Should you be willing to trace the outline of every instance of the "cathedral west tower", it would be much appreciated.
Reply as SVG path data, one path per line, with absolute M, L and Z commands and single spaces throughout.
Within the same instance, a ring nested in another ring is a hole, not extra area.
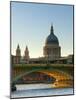
M 24 59 L 26 63 L 29 63 L 29 51 L 27 45 L 26 48 L 24 52 Z
M 21 55 L 21 51 L 19 45 L 19 43 L 16 50 L 16 52 L 15 63 L 18 63 L 16 64 L 20 63 Z

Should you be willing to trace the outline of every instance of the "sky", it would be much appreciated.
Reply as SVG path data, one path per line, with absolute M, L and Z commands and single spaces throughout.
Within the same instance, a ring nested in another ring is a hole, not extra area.
M 69 54 L 73 54 L 73 6 L 71 5 L 68 6 L 68 5 L 44 4 L 35 3 L 17 2 L 11 2 L 11 50 L 13 55 L 17 54 L 16 53 L 16 49 L 18 44 L 20 45 L 21 53 L 22 57 L 24 55 L 24 51 L 27 44 L 29 51 L 29 55 L 31 58 L 42 57 L 43 55 L 43 48 L 45 45 L 45 41 L 47 37 L 50 33 L 51 24 L 53 24 L 54 32 L 54 34 L 58 37 L 59 43 L 59 44 L 61 47 L 61 56 L 68 56 Z

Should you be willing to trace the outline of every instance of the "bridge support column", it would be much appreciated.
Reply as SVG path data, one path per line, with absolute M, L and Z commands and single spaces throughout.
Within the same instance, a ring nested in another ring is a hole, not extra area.
M 17 89 L 14 83 L 12 83 L 11 88 L 12 93 L 13 92 L 17 90 Z

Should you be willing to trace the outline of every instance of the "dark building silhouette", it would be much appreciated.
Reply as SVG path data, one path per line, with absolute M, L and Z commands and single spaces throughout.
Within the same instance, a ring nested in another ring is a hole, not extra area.
M 73 55 L 70 55 L 66 57 L 61 57 L 61 47 L 59 45 L 59 41 L 57 37 L 54 33 L 53 25 L 51 25 L 50 33 L 46 39 L 45 42 L 45 46 L 43 48 L 43 57 L 35 58 L 30 58 L 29 53 L 29 51 L 27 45 L 24 52 L 24 56 L 21 56 L 21 52 L 19 44 L 18 45 L 16 51 L 16 55 L 12 55 L 11 59 L 12 57 L 12 63 L 15 64 L 19 64 L 26 63 L 26 64 L 30 63 L 34 64 L 32 63 L 40 64 L 38 63 L 43 63 L 44 64 L 49 62 L 50 63 L 68 63 L 72 64 L 73 62 L 73 57 L 74 59 Z

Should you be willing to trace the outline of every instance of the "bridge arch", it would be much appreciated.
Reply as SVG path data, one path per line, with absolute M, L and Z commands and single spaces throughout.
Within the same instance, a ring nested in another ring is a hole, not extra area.
M 14 78 L 12 82 L 15 83 L 22 77 L 26 75 L 30 75 L 28 74 L 35 72 L 39 72 L 47 75 L 51 77 L 53 77 L 57 80 L 55 81 L 66 80 L 72 80 L 74 78 L 72 76 L 66 73 L 56 69 L 53 69 L 49 70 L 51 71 L 47 70 L 35 69 L 37 70 L 32 70 L 28 72 L 25 72 L 21 74 Z

